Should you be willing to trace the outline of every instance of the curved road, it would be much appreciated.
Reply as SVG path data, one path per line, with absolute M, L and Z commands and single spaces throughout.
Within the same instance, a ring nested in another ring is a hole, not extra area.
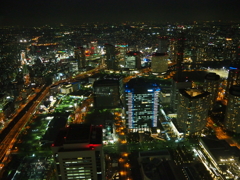
M 14 145 L 16 141 L 18 136 L 23 128 L 26 124 L 31 116 L 32 116 L 32 112 L 34 112 L 36 108 L 43 99 L 47 94 L 49 90 L 49 87 L 47 87 L 33 104 L 29 109 L 19 120 L 10 131 L 1 143 L 0 146 L 0 159 L 2 160 L 0 166 L 0 170 L 3 168 L 5 163 L 7 163 L 9 154 L 10 154 L 11 150 Z
M 60 84 L 60 83 L 74 80 L 76 78 L 84 78 L 86 75 L 91 74 L 93 75 L 94 74 L 98 72 L 101 68 L 100 69 L 99 67 L 94 69 L 78 75 L 73 78 L 71 77 L 67 79 L 59 81 L 55 83 L 48 86 L 43 92 L 38 92 L 42 94 L 35 100 L 31 106 L 25 113 L 16 123 L 14 126 L 4 138 L 1 142 L 0 145 L 0 161 L 1 159 L 0 166 L 0 178 L 4 166 L 8 163 L 9 159 L 9 155 L 11 152 L 11 150 L 15 143 L 21 131 L 24 127 L 32 115 L 33 113 L 41 102 L 49 92 L 49 90 L 51 86 Z M 31 102 L 30 100 L 29 104 Z M 17 116 L 16 114 L 15 118 Z

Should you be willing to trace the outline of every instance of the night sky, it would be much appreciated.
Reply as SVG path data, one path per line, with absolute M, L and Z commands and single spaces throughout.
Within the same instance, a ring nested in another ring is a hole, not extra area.
M 177 21 L 179 22 L 184 21 L 220 20 L 227 20 L 240 21 L 240 0 L 147 0 L 89 0 L 15 0 L 2 0 L 0 6 L 0 25 L 31 25 L 54 24 L 60 23 L 67 24 L 79 24 L 85 22 L 112 22 L 135 21 L 152 21 L 156 22 Z

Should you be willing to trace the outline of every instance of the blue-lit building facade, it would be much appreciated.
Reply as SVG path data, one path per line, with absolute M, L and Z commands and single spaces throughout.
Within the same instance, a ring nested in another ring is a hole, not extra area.
M 143 78 L 135 78 L 128 82 L 125 87 L 126 105 L 126 118 L 127 126 L 130 132 L 138 132 L 151 131 L 153 127 L 154 128 L 157 128 L 157 124 L 159 113 L 159 94 L 160 90 L 159 86 L 155 83 L 146 82 Z

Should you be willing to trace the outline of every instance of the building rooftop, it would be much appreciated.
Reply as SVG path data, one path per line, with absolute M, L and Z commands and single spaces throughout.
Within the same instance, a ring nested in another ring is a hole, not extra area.
M 195 99 L 204 97 L 209 95 L 211 93 L 197 89 L 181 89 L 180 88 L 179 93 L 186 97 L 190 99 Z
M 205 77 L 206 80 L 218 81 L 220 78 L 220 76 L 218 74 L 214 73 L 208 73 Z
M 123 79 L 122 78 L 122 76 L 120 75 L 104 75 L 103 79 L 117 80 Z
M 69 113 L 66 114 L 64 116 L 64 114 L 60 116 L 55 116 L 51 122 L 49 123 L 48 128 L 41 140 L 43 142 L 49 142 L 53 143 L 57 136 L 57 134 L 61 128 L 65 127 L 65 125 L 66 125 L 69 114 Z M 39 120 L 41 120 L 42 117 L 41 116 Z
M 199 82 L 204 82 L 205 76 L 209 73 L 205 71 L 193 71 L 187 72 L 189 71 L 182 71 L 180 77 L 179 82 L 186 82 L 186 80 L 190 81 Z M 178 71 L 174 76 L 173 78 L 175 81 L 179 78 L 178 73 Z
M 204 143 L 206 147 L 215 158 L 216 160 L 220 160 L 220 158 L 230 158 L 232 156 L 239 157 L 239 154 L 240 152 L 238 148 L 233 146 L 233 147 L 228 144 L 225 140 L 220 140 L 218 139 L 214 136 L 205 136 L 207 137 L 202 137 L 200 138 L 203 143 Z
M 133 91 L 137 93 L 139 93 L 154 92 L 156 90 L 160 90 L 160 89 L 159 85 L 155 83 L 149 82 L 145 79 L 143 78 L 135 78 L 133 79 L 132 79 L 127 83 L 125 87 L 126 91 Z
M 97 85 L 103 85 L 107 84 L 108 85 L 112 85 L 119 84 L 119 81 L 123 80 L 122 79 L 122 77 L 118 76 L 112 76 L 106 75 L 108 76 L 104 76 L 103 79 L 101 79 L 94 81 L 94 86 Z
M 79 143 L 98 144 L 102 144 L 102 126 L 94 126 L 86 124 L 73 124 L 68 127 L 61 130 L 60 131 L 54 143 L 54 146 L 61 146 L 64 144 L 74 144 Z
M 174 179 L 179 180 L 184 178 L 182 171 L 179 167 L 177 167 L 175 163 L 167 157 L 168 158 L 163 157 L 159 156 L 161 157 L 143 157 L 141 160 L 142 169 L 143 169 L 145 176 L 149 178 L 150 179 L 157 179 L 172 180 Z M 166 150 L 167 154 L 170 154 L 167 152 Z M 165 153 L 164 151 L 163 153 Z
M 184 91 L 189 95 L 189 96 L 194 97 L 199 95 L 203 93 L 203 91 L 199 89 L 188 89 Z
M 89 142 L 90 134 L 89 129 L 90 131 L 90 125 L 72 125 L 70 126 L 69 126 L 66 136 L 64 137 L 65 139 L 65 143 L 74 143 L 72 142 L 81 143 L 85 143 Z
M 231 86 L 229 90 L 230 94 L 236 96 L 240 96 L 240 86 L 238 85 L 233 85 L 235 86 Z

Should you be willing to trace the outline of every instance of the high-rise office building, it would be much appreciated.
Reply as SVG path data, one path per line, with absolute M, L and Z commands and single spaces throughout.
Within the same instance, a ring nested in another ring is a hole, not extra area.
M 78 66 L 79 68 L 78 64 L 78 60 L 74 59 L 69 59 L 69 72 L 74 73 L 74 72 L 78 72 L 79 69 Z
M 235 133 L 240 133 L 240 85 L 234 85 L 230 87 L 228 95 L 228 102 L 225 114 L 225 118 L 224 122 L 226 129 Z
M 228 74 L 227 83 L 226 91 L 225 96 L 226 100 L 227 99 L 230 91 L 229 91 L 232 86 L 235 85 L 239 85 L 240 83 L 240 69 L 239 69 L 236 67 L 230 67 Z
M 235 46 L 233 48 L 234 50 L 229 53 L 232 53 L 232 56 L 230 57 L 234 57 L 230 59 L 231 63 L 232 68 L 233 67 L 240 68 L 240 46 L 239 42 L 235 44 L 234 42 Z
M 118 52 L 117 58 L 119 59 L 119 63 L 120 67 L 125 67 L 126 57 L 126 56 L 128 49 L 128 44 L 124 43 L 119 43 L 121 44 L 117 44 L 115 45 L 116 49 Z
M 135 70 L 136 68 L 136 57 L 134 56 L 127 56 L 125 62 L 125 68 L 127 68 L 131 70 Z
M 169 57 L 172 63 L 176 63 L 176 58 L 177 60 L 176 56 L 177 58 L 177 41 L 174 39 L 170 39 L 169 48 L 169 54 L 168 52 L 169 56 Z
M 78 69 L 80 70 L 81 68 L 85 68 L 86 64 L 85 49 L 86 48 L 80 47 L 76 49 L 75 48 L 74 54 L 74 58 L 78 60 Z
M 209 92 L 210 92 L 210 105 L 209 109 L 211 110 L 212 109 L 218 95 L 218 93 L 220 82 L 220 76 L 215 73 L 208 73 L 205 77 L 203 86 L 203 90 Z
M 186 136 L 200 132 L 205 126 L 207 122 L 208 113 L 209 107 L 209 97 L 210 93 L 208 92 L 197 89 L 180 89 L 179 92 L 179 99 L 177 111 L 177 124 L 178 126 Z
M 179 81 L 183 78 L 181 76 L 182 74 L 183 66 L 182 62 L 183 64 L 184 52 L 184 48 L 185 38 L 183 33 L 179 33 L 177 43 L 176 49 L 177 48 L 176 64 L 177 77 L 176 77 L 178 82 Z
M 116 55 L 115 46 L 114 46 L 110 44 L 105 44 L 104 47 L 105 45 L 106 53 L 106 59 L 107 69 L 111 69 L 116 70 L 118 69 L 119 63 L 116 57 Z
M 177 81 L 176 76 L 178 75 L 176 74 L 175 78 L 174 76 L 172 80 L 171 97 L 171 104 L 170 104 L 173 111 L 175 113 L 177 112 L 178 102 L 179 93 L 179 89 L 188 89 L 192 87 L 192 81 L 188 80 L 188 78 L 186 77 L 183 78 L 179 81 Z
M 98 52 L 97 41 L 91 41 L 91 43 L 89 43 L 90 49 L 90 54 L 97 54 Z
M 97 108 L 118 108 L 123 107 L 124 103 L 124 90 L 122 78 L 119 76 L 107 76 L 100 80 L 95 81 L 93 85 L 94 97 L 94 107 Z
M 105 180 L 104 169 L 104 155 L 102 147 L 102 126 L 95 126 L 83 124 L 73 124 L 68 127 L 64 129 L 60 130 L 60 131 L 53 145 L 51 146 L 55 163 L 56 177 L 59 180 L 77 180 L 75 179 L 82 180 Z
M 134 51 L 129 51 L 128 53 L 127 51 L 127 56 L 125 64 L 125 67 L 133 70 L 140 69 L 141 69 L 141 61 L 140 57 L 141 53 L 137 51 L 136 52 Z
M 165 88 L 167 89 L 161 89 L 159 96 L 161 104 L 168 104 L 169 105 L 171 101 L 171 97 L 170 99 L 171 93 L 171 89 L 169 88 Z
M 160 73 L 165 72 L 168 70 L 168 55 L 165 53 L 154 53 L 152 56 L 151 66 L 152 70 L 152 72 L 156 73 Z
M 80 59 L 80 48 L 75 48 L 74 51 L 74 58 L 78 60 Z
M 157 122 L 159 114 L 158 115 L 159 107 L 159 95 L 160 89 L 158 85 L 154 83 L 148 82 L 145 79 L 141 78 L 134 78 L 136 79 L 132 79 L 126 84 L 125 88 L 126 104 L 126 109 L 127 115 L 126 120 L 128 125 L 127 126 L 130 132 L 136 132 L 151 131 L 152 128 L 156 128 L 157 126 Z
M 171 99 L 171 103 L 172 109 L 175 113 L 177 111 L 179 91 L 179 89 L 184 89 L 191 88 L 192 86 L 192 82 L 188 80 L 188 78 L 187 77 L 183 77 L 182 72 L 183 68 L 182 64 L 183 62 L 184 50 L 184 46 L 185 38 L 183 33 L 181 31 L 178 35 L 176 43 L 173 43 L 174 47 L 174 53 L 176 53 L 177 54 L 173 56 L 177 59 L 173 61 L 176 62 L 176 73 L 174 77 L 173 78 L 172 84 Z
M 115 45 L 115 46 L 118 50 L 120 53 L 121 54 L 126 55 L 128 48 L 128 44 L 126 43 L 119 43 Z
M 193 46 L 192 45 L 190 52 L 191 50 L 191 57 L 192 63 L 191 61 L 192 66 L 191 64 L 191 69 L 195 68 L 199 69 L 202 65 L 202 61 L 204 60 L 204 50 L 199 44 L 198 45 L 196 41 L 194 41 Z
M 239 53 L 239 49 L 238 44 L 233 40 L 236 38 L 226 38 L 224 43 L 225 45 L 223 51 L 224 55 L 224 59 L 227 59 L 232 61 L 236 59 L 236 55 Z
M 234 85 L 239 85 L 240 83 L 240 48 L 237 46 L 234 52 L 235 52 L 235 56 L 232 60 L 231 58 L 231 66 L 229 68 L 229 72 L 227 82 L 227 84 L 225 98 L 228 99 L 229 92 L 230 88 Z
M 159 40 L 158 48 L 157 52 L 160 53 L 164 53 L 168 52 L 169 40 L 167 37 L 160 37 Z

